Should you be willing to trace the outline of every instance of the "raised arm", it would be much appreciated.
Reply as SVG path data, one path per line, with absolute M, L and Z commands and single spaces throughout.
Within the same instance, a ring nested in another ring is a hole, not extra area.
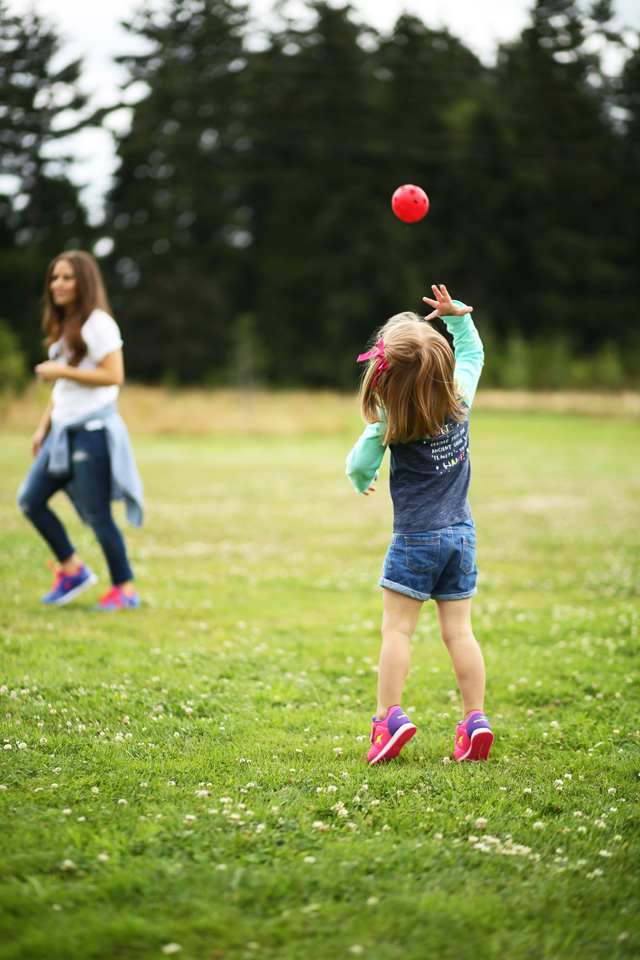
M 432 285 L 435 299 L 424 297 L 423 300 L 435 309 L 425 319 L 431 319 L 437 316 L 441 317 L 453 337 L 456 361 L 455 368 L 455 376 L 467 405 L 471 408 L 484 362 L 484 352 L 481 339 L 471 317 L 472 307 L 451 298 L 445 286 Z

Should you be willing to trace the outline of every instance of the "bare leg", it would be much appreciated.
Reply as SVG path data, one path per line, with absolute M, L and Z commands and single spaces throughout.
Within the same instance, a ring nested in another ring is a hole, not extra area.
M 75 575 L 79 570 L 82 564 L 80 559 L 75 552 L 69 557 L 60 563 L 60 567 L 65 574 L 70 575 Z
M 462 699 L 463 711 L 465 719 L 473 710 L 483 711 L 485 687 L 485 669 L 482 654 L 473 633 L 471 622 L 471 598 L 461 600 L 449 601 L 436 601 L 437 611 L 442 637 L 452 661 Z
M 376 716 L 380 719 L 384 718 L 390 706 L 400 703 L 410 664 L 410 640 L 416 626 L 422 603 L 423 602 L 383 587 L 382 647 L 379 662 L 378 685 L 378 699 Z

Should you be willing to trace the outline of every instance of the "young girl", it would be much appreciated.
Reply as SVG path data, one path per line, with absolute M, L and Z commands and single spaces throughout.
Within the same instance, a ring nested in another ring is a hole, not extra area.
M 140 606 L 122 535 L 112 518 L 110 500 L 125 499 L 128 521 L 139 527 L 142 522 L 142 487 L 124 423 L 117 412 L 116 401 L 124 376 L 121 333 L 111 313 L 98 265 L 90 254 L 79 251 L 69 251 L 52 260 L 45 283 L 43 328 L 50 359 L 35 368 L 39 380 L 54 383 L 51 397 L 30 444 L 34 462 L 18 494 L 18 506 L 50 546 L 59 563 L 52 589 L 41 598 L 45 604 L 65 605 L 98 581 L 94 573 L 80 560 L 60 520 L 47 505 L 53 493 L 65 487 L 83 520 L 93 528 L 110 570 L 112 586 L 92 609 L 113 611 Z
M 487 759 L 494 738 L 484 711 L 485 664 L 471 626 L 471 598 L 476 592 L 475 528 L 469 505 L 469 413 L 484 360 L 482 344 L 470 314 L 473 308 L 451 299 L 444 285 L 432 287 L 434 299 L 423 298 L 434 310 L 425 320 L 409 312 L 392 317 L 377 335 L 377 347 L 357 359 L 369 362 L 360 390 L 362 417 L 368 425 L 347 459 L 347 474 L 358 493 L 372 493 L 386 446 L 390 451 L 390 490 L 394 507 L 393 534 L 379 583 L 383 588 L 382 646 L 378 674 L 378 700 L 368 756 L 370 765 L 396 757 L 417 729 L 399 705 L 410 664 L 410 643 L 423 601 L 434 599 L 443 640 L 450 654 L 462 698 L 463 718 L 457 725 L 454 753 L 456 761 Z M 453 336 L 455 357 L 447 341 L 428 321 L 440 315 Z

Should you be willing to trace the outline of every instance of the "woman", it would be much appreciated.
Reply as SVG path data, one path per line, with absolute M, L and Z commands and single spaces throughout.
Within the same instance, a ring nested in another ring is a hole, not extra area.
M 123 538 L 111 515 L 111 499 L 125 499 L 128 520 L 136 526 L 142 525 L 142 487 L 125 425 L 117 411 L 117 398 L 124 376 L 121 334 L 110 310 L 99 267 L 91 255 L 81 251 L 68 251 L 55 258 L 49 266 L 45 285 L 43 326 L 50 359 L 34 368 L 39 381 L 54 383 L 52 395 L 30 444 L 34 462 L 18 494 L 18 506 L 45 539 L 58 560 L 53 588 L 41 598 L 45 604 L 65 605 L 97 582 L 97 577 L 79 557 L 58 517 L 48 507 L 49 498 L 59 489 L 66 489 L 83 520 L 91 526 L 104 553 L 113 584 L 92 609 L 113 611 L 140 606 Z

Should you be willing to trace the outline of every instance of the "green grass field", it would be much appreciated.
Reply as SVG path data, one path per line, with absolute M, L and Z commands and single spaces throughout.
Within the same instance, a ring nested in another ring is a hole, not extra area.
M 185 960 L 348 960 L 356 955 L 375 960 L 591 960 L 640 956 L 640 713 L 638 698 L 640 495 L 640 425 L 633 421 L 479 412 L 472 421 L 472 504 L 478 529 L 479 594 L 474 603 L 474 625 L 488 665 L 488 710 L 497 738 L 488 764 L 458 766 L 449 761 L 460 700 L 431 604 L 423 608 L 404 702 L 420 729 L 398 760 L 369 770 L 365 758 L 374 708 L 382 594 L 376 583 L 392 525 L 385 471 L 374 497 L 356 497 L 343 474 L 345 457 L 360 428 L 355 414 L 351 434 L 227 438 L 136 436 L 135 448 L 147 491 L 147 526 L 127 534 L 145 609 L 112 617 L 89 613 L 97 589 L 64 609 L 44 609 L 38 599 L 50 584 L 45 547 L 14 507 L 15 491 L 29 463 L 27 434 L 3 433 L 0 487 L 0 713 L 4 748 L 0 773 L 0 959 L 5 960 L 144 960 L 174 953 Z M 108 586 L 100 552 L 61 496 L 59 503 L 81 552 Z

